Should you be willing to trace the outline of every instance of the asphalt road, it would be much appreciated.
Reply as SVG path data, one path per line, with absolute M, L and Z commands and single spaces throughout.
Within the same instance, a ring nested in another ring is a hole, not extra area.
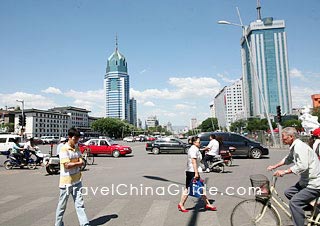
M 116 158 L 105 156 L 95 157 L 95 165 L 87 165 L 87 170 L 83 172 L 83 185 L 88 190 L 83 190 L 86 210 L 87 214 L 93 225 L 127 226 L 187 226 L 202 225 L 226 226 L 230 225 L 230 217 L 233 207 L 242 200 L 249 197 L 248 191 L 244 194 L 245 189 L 250 187 L 249 175 L 256 174 L 264 174 L 270 177 L 270 173 L 265 170 L 267 166 L 278 161 L 286 155 L 287 150 L 271 150 L 269 157 L 256 160 L 241 158 L 235 159 L 233 167 L 225 167 L 226 173 L 219 173 L 200 174 L 207 181 L 207 188 L 217 189 L 217 194 L 208 195 L 209 199 L 219 208 L 217 212 L 204 211 L 202 201 L 191 197 L 187 200 L 186 207 L 191 209 L 189 213 L 178 212 L 177 207 L 181 193 L 176 191 L 181 189 L 185 182 L 185 176 L 186 154 L 164 154 L 156 155 L 145 153 L 145 143 L 128 143 L 133 149 L 133 154 L 125 157 Z M 53 225 L 59 193 L 58 183 L 59 175 L 47 175 L 46 170 L 41 167 L 35 170 L 22 169 L 6 170 L 0 166 L 1 195 L 0 200 L 0 225 L 16 226 L 21 225 Z M 64 218 L 65 225 L 79 225 L 71 197 Z M 299 179 L 293 175 L 289 175 L 278 180 L 278 191 L 282 194 L 284 189 Z M 50 146 L 40 146 L 44 153 L 48 152 Z M 0 156 L 1 165 L 4 160 L 4 156 Z M 237 193 L 239 186 L 242 190 Z

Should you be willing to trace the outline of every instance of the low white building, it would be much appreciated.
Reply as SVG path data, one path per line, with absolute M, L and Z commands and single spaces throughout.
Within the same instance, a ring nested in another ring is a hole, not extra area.
M 26 124 L 24 128 L 24 135 L 27 137 L 55 136 L 60 137 L 67 136 L 67 130 L 71 127 L 71 123 L 70 116 L 66 114 L 49 110 L 29 109 L 25 109 L 24 114 L 26 118 Z M 15 123 L 15 132 L 18 133 L 22 127 L 19 125 L 19 116 L 22 115 L 22 111 L 16 111 L 15 114 L 14 125 Z

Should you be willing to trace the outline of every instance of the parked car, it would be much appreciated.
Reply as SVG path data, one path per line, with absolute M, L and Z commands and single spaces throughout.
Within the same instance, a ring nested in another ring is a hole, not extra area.
M 57 136 L 42 136 L 41 139 L 43 143 L 43 144 L 47 144 L 54 143 L 55 144 L 59 142 L 59 137 Z
M 231 147 L 235 147 L 237 149 L 231 154 L 234 156 L 248 156 L 246 157 L 257 159 L 262 157 L 262 155 L 266 155 L 270 154 L 268 149 L 257 142 L 249 139 L 241 135 L 233 133 L 225 132 L 205 132 L 203 133 L 198 134 L 199 137 L 201 142 L 201 146 L 207 146 L 210 141 L 210 140 L 209 136 L 212 134 L 216 135 L 217 139 L 221 138 L 222 142 L 222 149 L 228 150 L 230 146 Z
M 186 143 L 181 140 L 174 138 L 164 138 L 150 142 L 147 142 L 146 145 L 146 151 L 151 152 L 157 155 L 157 154 L 164 153 L 187 153 L 191 145 Z
M 132 151 L 131 147 L 116 144 L 113 140 L 109 139 L 91 139 L 86 142 L 82 144 L 79 144 L 80 151 L 83 153 L 85 149 L 89 148 L 90 149 L 90 153 L 94 155 L 103 154 L 111 155 L 114 157 L 124 156 L 128 154 L 132 153 Z
M 23 147 L 22 138 L 21 136 L 9 134 L 0 134 L 0 151 L 7 151 L 13 147 L 14 143 L 14 139 L 18 138 L 19 142 L 19 145 L 20 143 L 21 147 Z
M 134 137 L 130 136 L 131 137 L 127 137 L 123 138 L 123 141 L 130 142 L 134 142 L 135 141 Z

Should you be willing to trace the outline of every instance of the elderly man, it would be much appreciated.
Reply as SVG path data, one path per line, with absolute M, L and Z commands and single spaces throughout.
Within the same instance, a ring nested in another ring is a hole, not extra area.
M 284 144 L 290 145 L 290 152 L 285 158 L 275 165 L 270 166 L 266 169 L 272 170 L 284 165 L 288 165 L 293 163 L 294 165 L 287 169 L 283 170 L 277 170 L 274 174 L 274 176 L 282 176 L 293 173 L 300 176 L 300 180 L 293 186 L 289 188 L 285 191 L 285 196 L 290 200 L 290 204 L 289 204 L 292 215 L 293 224 L 296 226 L 304 226 L 304 209 L 308 206 L 311 201 L 320 196 L 320 164 L 318 159 L 314 151 L 306 144 L 296 137 L 298 134 L 295 128 L 291 127 L 283 128 L 282 139 Z

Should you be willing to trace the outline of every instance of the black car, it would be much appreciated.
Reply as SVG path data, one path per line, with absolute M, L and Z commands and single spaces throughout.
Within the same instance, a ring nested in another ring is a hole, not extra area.
M 173 138 L 163 138 L 151 142 L 147 142 L 146 145 L 146 151 L 151 152 L 155 154 L 166 153 L 187 153 L 189 148 L 191 145 L 186 143 L 179 139 Z
M 214 134 L 216 137 L 222 141 L 222 149 L 228 150 L 230 146 L 231 147 L 235 147 L 236 151 L 232 152 L 232 155 L 237 156 L 246 156 L 250 158 L 254 158 L 256 159 L 261 158 L 262 155 L 268 155 L 269 153 L 269 149 L 264 147 L 259 143 L 251 140 L 241 135 L 233 133 L 225 132 L 204 132 L 206 133 L 201 133 L 197 136 L 200 136 L 201 146 L 207 146 L 210 141 L 210 137 L 209 139 L 210 134 Z

